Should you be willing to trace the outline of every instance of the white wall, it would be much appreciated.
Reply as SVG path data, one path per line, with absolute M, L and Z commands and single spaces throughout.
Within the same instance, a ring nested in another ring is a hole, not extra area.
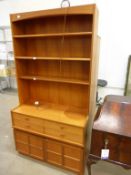
M 106 79 L 108 82 L 108 87 L 123 88 L 124 88 L 125 82 L 127 63 L 128 57 L 131 52 L 131 19 L 130 21 L 131 13 L 131 9 L 130 11 L 131 4 L 131 0 L 76 0 L 70 0 L 71 6 L 92 3 L 96 3 L 98 7 L 99 11 L 99 34 L 101 37 L 100 58 L 99 65 L 99 78 Z M 9 13 L 14 13 L 19 12 L 39 10 L 52 8 L 56 8 L 60 7 L 60 4 L 62 0 L 26 0 L 28 1 L 22 0 L 6 0 L 1 2 L 0 3 L 0 25 L 10 24 L 9 23 L 9 16 L 8 18 Z

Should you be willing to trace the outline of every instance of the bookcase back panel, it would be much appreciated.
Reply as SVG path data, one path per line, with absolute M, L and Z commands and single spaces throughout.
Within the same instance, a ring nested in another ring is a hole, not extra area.
M 90 64 L 90 62 L 74 61 L 76 62 L 70 61 L 61 61 L 61 76 L 66 78 L 70 78 L 75 80 L 76 79 L 85 80 L 89 81 Z
M 91 15 L 67 15 L 66 19 L 65 32 L 92 32 L 92 26 L 93 16 Z
M 72 32 L 91 32 L 92 30 L 92 24 L 93 16 L 91 15 L 69 15 L 67 11 L 67 14 L 59 16 L 53 16 L 41 18 L 32 19 L 28 20 L 24 20 L 16 22 L 14 22 L 12 26 L 13 28 L 14 35 L 18 35 L 35 34 L 49 34 L 53 33 Z
M 60 57 L 61 55 L 61 49 L 62 51 L 61 46 L 62 48 L 61 43 L 61 39 L 59 38 L 47 38 L 49 39 L 45 38 L 44 39 L 40 38 L 35 38 L 31 39 L 33 38 L 28 39 L 23 38 L 19 39 L 15 39 L 16 45 L 15 43 L 15 52 L 16 56 L 29 56 L 36 57 L 34 56 L 38 57 L 36 56 L 42 57 L 40 56 L 47 57 Z M 17 48 L 23 48 L 22 50 Z M 18 43 L 20 44 L 17 45 L 17 43 Z
M 91 56 L 91 36 L 81 36 L 77 37 L 73 36 L 74 37 L 65 37 L 63 40 L 62 37 L 44 38 L 27 38 L 15 39 L 15 52 L 16 56 L 25 56 L 48 57 L 67 57 L 86 58 L 90 58 Z
M 60 75 L 60 61 L 56 61 L 50 60 L 52 61 L 44 60 L 45 61 L 41 60 L 18 60 L 15 62 L 19 65 L 17 66 L 18 70 L 18 75 L 21 76 L 40 76 L 55 77 L 59 77 Z
M 69 61 L 47 60 L 16 60 L 18 76 L 20 77 L 23 76 L 35 76 L 54 77 L 71 79 L 78 80 L 86 80 L 89 82 L 90 63 L 91 62 L 75 61 Z
M 23 86 L 21 86 L 21 92 L 22 90 L 24 94 L 25 95 L 20 97 L 23 99 L 19 99 L 23 102 L 28 103 L 32 102 L 33 104 L 35 101 L 39 101 L 41 103 L 39 104 L 49 103 L 58 104 L 68 106 L 71 108 L 73 108 L 74 107 L 89 110 L 87 109 L 88 105 L 88 99 L 89 94 L 87 89 L 89 88 L 86 86 L 79 85 L 75 86 L 71 84 L 62 83 L 41 81 L 25 80 L 19 80 Z M 26 85 L 26 86 L 23 85 L 27 84 Z M 26 91 L 23 90 L 26 89 Z M 28 96 L 28 100 L 27 98 Z
M 24 81 L 20 79 L 17 79 L 18 87 L 18 92 L 19 100 L 21 104 L 26 103 L 28 102 L 31 97 L 30 94 L 30 87 L 28 81 Z
M 55 16 L 51 17 L 39 18 L 34 19 L 26 20 L 15 22 L 13 24 L 13 28 L 14 34 L 20 35 L 21 34 L 42 34 L 55 33 L 59 33 L 63 32 L 64 28 L 64 16 Z
M 91 56 L 91 36 L 81 36 L 77 37 L 79 36 L 75 37 L 74 36 L 72 37 L 66 37 L 64 38 L 63 49 L 63 53 L 62 51 L 63 55 L 61 56 L 66 57 L 74 57 L 83 58 L 81 57 L 86 58 L 90 58 Z

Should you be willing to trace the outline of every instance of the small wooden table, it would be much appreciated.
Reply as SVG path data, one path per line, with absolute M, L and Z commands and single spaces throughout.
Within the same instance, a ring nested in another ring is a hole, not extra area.
M 109 154 L 108 158 L 104 159 L 105 160 L 115 164 L 123 166 L 125 168 L 131 168 L 131 97 L 122 96 L 110 95 L 106 97 L 99 114 L 96 118 L 94 122 L 92 131 L 91 148 L 90 153 L 88 157 L 88 160 L 87 165 L 89 174 L 91 175 L 91 165 L 92 163 L 96 163 L 97 160 L 101 160 L 101 153 L 102 149 L 109 149 Z

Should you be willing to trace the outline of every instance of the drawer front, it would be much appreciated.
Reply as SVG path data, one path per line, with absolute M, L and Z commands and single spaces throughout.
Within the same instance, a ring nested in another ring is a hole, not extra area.
M 59 139 L 73 142 L 83 144 L 84 137 L 84 133 L 82 128 L 75 127 L 62 124 L 57 123 L 55 122 L 45 121 L 45 134 L 51 136 L 55 137 Z
M 69 141 L 81 144 L 83 144 L 83 136 L 78 135 L 70 133 L 65 133 L 67 134 L 63 134 L 63 139 Z
M 44 131 L 44 122 L 43 120 L 38 118 L 34 118 L 27 116 L 15 113 L 13 113 L 13 125 L 16 127 L 24 129 L 28 131 L 31 131 L 43 133 Z

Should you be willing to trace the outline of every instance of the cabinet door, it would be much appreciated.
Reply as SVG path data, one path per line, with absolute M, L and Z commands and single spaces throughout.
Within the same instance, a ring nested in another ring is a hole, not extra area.
M 62 144 L 59 142 L 48 139 L 47 138 L 46 145 L 46 149 L 50 151 L 55 153 L 62 154 Z
M 63 152 L 64 159 L 63 166 L 68 169 L 72 170 L 76 172 L 78 172 L 82 171 L 83 159 L 83 149 L 82 149 L 78 147 L 66 145 L 64 145 L 64 154 Z
M 33 157 L 43 160 L 45 156 L 44 151 L 44 139 L 38 136 L 32 135 L 30 135 L 29 138 L 30 151 L 30 155 Z
M 59 142 L 51 140 L 48 139 L 46 143 L 46 149 L 47 153 L 46 151 L 47 157 L 46 155 L 47 159 L 47 162 L 55 164 L 59 166 L 63 165 L 62 164 L 62 144 Z
M 21 153 L 29 155 L 29 145 L 28 142 L 29 144 L 28 140 L 29 142 L 29 137 L 27 133 L 23 132 L 24 131 L 15 130 L 14 132 L 16 144 L 16 149 Z
M 62 165 L 62 155 L 54 153 L 54 152 L 47 151 L 47 162 L 60 166 Z

